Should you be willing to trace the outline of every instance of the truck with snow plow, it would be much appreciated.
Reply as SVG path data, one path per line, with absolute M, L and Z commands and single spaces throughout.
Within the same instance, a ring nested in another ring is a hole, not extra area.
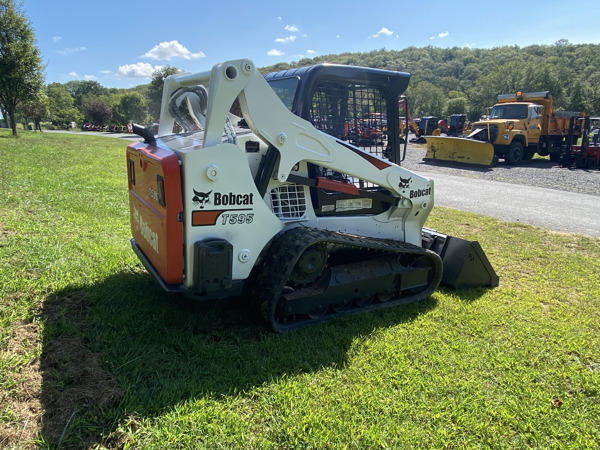
M 488 118 L 473 123 L 471 133 L 465 138 L 443 137 L 427 137 L 427 152 L 425 160 L 451 161 L 492 166 L 500 159 L 504 159 L 506 164 L 513 165 L 532 158 L 535 153 L 544 156 L 549 156 L 552 161 L 558 161 L 561 149 L 569 135 L 569 124 L 571 117 L 583 117 L 583 113 L 577 112 L 555 111 L 550 91 L 509 94 L 499 94 L 497 103 L 493 107 Z M 581 130 L 577 127 L 572 134 L 572 139 L 578 139 L 581 135 Z

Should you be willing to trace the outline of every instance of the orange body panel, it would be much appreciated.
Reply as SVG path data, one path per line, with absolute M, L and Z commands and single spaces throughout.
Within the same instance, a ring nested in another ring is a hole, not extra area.
M 144 143 L 138 142 L 127 147 L 128 180 L 130 208 L 130 216 L 132 235 L 147 258 L 166 284 L 176 284 L 183 282 L 183 225 L 180 220 L 183 207 L 182 203 L 181 180 L 179 161 L 176 154 L 169 150 L 154 147 Z

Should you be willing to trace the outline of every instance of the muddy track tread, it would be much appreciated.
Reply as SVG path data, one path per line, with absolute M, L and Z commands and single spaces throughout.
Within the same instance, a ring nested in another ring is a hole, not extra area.
M 416 302 L 428 297 L 437 287 L 441 278 L 441 261 L 437 254 L 414 245 L 400 241 L 365 237 L 347 234 L 339 232 L 303 227 L 298 227 L 286 231 L 275 238 L 269 249 L 263 257 L 262 266 L 255 283 L 253 291 L 255 298 L 258 302 L 261 316 L 276 332 L 283 332 L 354 313 L 369 310 L 392 307 L 401 304 Z M 436 273 L 434 279 L 428 288 L 417 294 L 399 297 L 384 303 L 375 303 L 361 308 L 357 307 L 345 312 L 333 312 L 320 319 L 308 319 L 295 321 L 284 324 L 279 323 L 274 319 L 277 303 L 282 294 L 283 290 L 298 259 L 307 248 L 320 242 L 384 253 L 427 255 L 436 261 Z

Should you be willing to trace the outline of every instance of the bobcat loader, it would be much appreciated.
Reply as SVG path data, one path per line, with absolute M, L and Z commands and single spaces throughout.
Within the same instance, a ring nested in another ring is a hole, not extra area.
M 134 130 L 145 139 L 127 148 L 132 247 L 142 262 L 165 290 L 201 299 L 219 299 L 240 295 L 252 302 L 273 331 L 282 332 L 353 312 L 417 301 L 429 297 L 443 280 L 456 287 L 497 286 L 498 279 L 477 242 L 469 242 L 422 228 L 433 206 L 434 182 L 400 167 L 399 133 L 387 133 L 384 144 L 360 148 L 342 139 L 347 122 L 361 120 L 365 113 L 385 113 L 388 130 L 399 130 L 398 99 L 409 83 L 409 74 L 348 66 L 320 65 L 261 76 L 252 61 L 245 59 L 225 62 L 204 73 L 172 75 L 165 80 L 158 136 L 135 124 Z

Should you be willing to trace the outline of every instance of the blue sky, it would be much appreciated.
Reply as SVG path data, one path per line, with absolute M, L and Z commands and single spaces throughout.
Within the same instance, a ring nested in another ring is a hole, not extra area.
M 227 59 L 250 58 L 259 67 L 321 55 L 349 52 L 364 52 L 381 48 L 399 50 L 411 46 L 490 48 L 507 45 L 551 45 L 560 39 L 567 39 L 572 43 L 600 44 L 600 28 L 598 24 L 600 5 L 599 0 L 579 0 L 573 3 L 552 0 L 512 2 L 427 0 L 407 2 L 403 0 L 355 2 L 332 0 L 289 2 L 269 2 L 261 0 L 204 2 L 200 1 L 114 1 L 23 0 L 23 9 L 33 26 L 46 68 L 46 81 L 63 83 L 72 80 L 95 80 L 107 87 L 130 87 L 149 82 L 152 71 L 161 66 L 170 65 L 191 72 L 203 71 Z

